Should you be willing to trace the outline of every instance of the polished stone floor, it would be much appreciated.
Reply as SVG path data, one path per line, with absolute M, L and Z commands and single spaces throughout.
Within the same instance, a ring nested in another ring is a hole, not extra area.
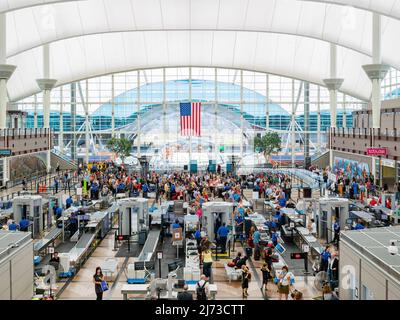
M 113 236 L 111 233 L 103 240 L 92 255 L 86 262 L 74 278 L 62 292 L 59 299 L 64 300 L 92 300 L 96 298 L 92 279 L 96 267 L 102 264 L 107 258 L 115 256 L 116 251 L 113 251 L 114 245 Z M 213 278 L 218 287 L 217 299 L 225 300 L 230 299 L 242 299 L 241 285 L 240 281 L 233 281 L 229 284 L 223 265 L 223 260 L 213 262 Z M 120 272 L 112 279 L 108 279 L 110 290 L 104 294 L 104 300 L 122 299 L 121 289 L 122 285 L 126 283 L 127 279 L 124 271 L 123 266 L 134 262 L 134 258 L 118 258 Z M 313 288 L 313 276 L 303 277 L 297 275 L 294 287 L 302 292 L 304 299 L 312 299 L 318 296 L 318 292 Z M 265 299 L 263 294 L 260 289 L 261 285 L 253 275 L 249 285 L 249 299 L 261 300 Z M 262 279 L 261 271 L 262 261 L 252 261 L 252 265 L 250 269 L 253 274 L 257 273 L 260 279 Z M 273 283 L 269 284 L 268 299 L 274 300 L 278 299 L 277 287 Z M 243 251 L 239 244 L 237 245 L 236 252 Z M 136 298 L 144 298 L 141 296 L 136 296 Z M 135 296 L 131 296 L 128 298 L 135 298 Z

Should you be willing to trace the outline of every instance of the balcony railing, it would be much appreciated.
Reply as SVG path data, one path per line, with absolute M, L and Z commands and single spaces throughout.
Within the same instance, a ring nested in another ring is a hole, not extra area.
M 395 138 L 400 138 L 400 130 L 394 129 L 393 130 L 374 128 L 332 128 L 330 129 L 334 137 L 345 137 L 354 138 L 363 136 L 365 137 L 369 137 L 373 135 L 376 139 L 384 139 L 388 137 Z
M 19 129 L 0 129 L 0 137 L 11 137 L 15 138 L 20 137 L 22 136 L 27 138 L 32 137 L 43 136 L 48 135 L 51 131 L 51 129 L 45 128 L 26 128 L 22 129 L 18 128 Z

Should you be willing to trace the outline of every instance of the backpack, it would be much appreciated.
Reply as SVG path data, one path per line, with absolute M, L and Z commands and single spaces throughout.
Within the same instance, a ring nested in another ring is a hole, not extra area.
M 205 287 L 207 282 L 205 281 L 201 287 L 199 284 L 200 283 L 197 283 L 196 290 L 197 300 L 207 300 L 207 297 Z
M 250 273 L 249 271 L 247 277 L 248 281 L 251 281 L 252 277 L 251 271 Z

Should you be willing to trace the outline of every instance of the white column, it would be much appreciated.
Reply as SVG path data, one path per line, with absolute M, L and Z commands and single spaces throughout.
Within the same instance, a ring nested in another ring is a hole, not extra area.
M 336 122 L 337 114 L 337 92 L 343 83 L 343 79 L 337 78 L 337 50 L 336 44 L 330 43 L 330 78 L 323 80 L 330 93 L 330 99 L 331 121 L 331 127 L 330 132 L 332 131 L 332 128 L 337 128 L 337 120 Z M 333 151 L 330 147 L 330 166 L 332 169 L 333 161 Z M 330 133 L 329 136 L 330 142 L 330 146 L 332 143 L 332 134 Z
M 215 135 L 214 139 L 215 149 L 215 158 L 216 162 L 218 161 L 219 157 L 219 138 L 218 129 L 219 131 L 218 124 L 218 86 L 217 82 L 218 78 L 217 68 L 215 68 L 214 71 L 214 84 L 215 104 L 215 123 L 214 128 L 215 126 Z
M 379 13 L 374 12 L 372 17 L 373 21 L 372 26 L 373 30 L 372 31 L 373 38 L 372 39 L 372 54 L 373 52 L 372 63 L 375 64 L 379 64 L 382 62 L 381 47 L 382 43 L 381 34 L 381 17 Z
M 86 152 L 85 153 L 85 157 L 86 163 L 89 163 L 89 148 L 90 144 L 89 133 L 90 124 L 89 117 L 89 112 L 88 107 L 89 109 L 88 102 L 89 93 L 88 84 L 89 86 L 88 80 L 86 80 L 85 87 L 85 89 L 86 101 L 84 102 L 86 106 L 85 111 L 85 148 Z
M 115 136 L 115 80 L 114 75 L 111 75 L 112 87 L 111 86 L 112 103 L 111 108 L 112 106 L 112 112 L 111 117 L 112 115 L 111 122 L 111 135 L 113 139 Z
M 244 134 L 244 123 L 243 104 L 244 104 L 243 97 L 243 70 L 240 70 L 240 123 L 241 127 L 240 132 L 240 156 L 241 160 L 243 158 L 243 154 Z
M 61 85 L 60 90 L 60 114 L 59 133 L 59 147 L 61 152 L 64 152 L 64 128 L 63 109 L 63 88 Z
M 37 111 L 37 96 L 35 93 L 34 98 L 34 128 L 38 128 L 38 124 Z
M 7 37 L 6 22 L 6 13 L 0 13 L 0 129 L 6 129 L 7 125 L 7 81 L 12 75 L 16 68 L 16 66 L 11 65 L 7 65 L 7 42 L 6 35 Z M 3 185 L 5 185 L 9 179 L 8 158 L 3 158 Z
M 189 102 L 192 103 L 192 69 L 193 68 L 189 67 Z M 192 160 L 192 130 L 190 130 L 189 133 L 189 170 L 190 168 L 190 163 Z
M 43 78 L 36 80 L 38 85 L 43 92 L 43 119 L 44 123 L 43 128 L 50 129 L 50 99 L 51 91 L 54 87 L 57 81 L 53 79 L 50 79 L 50 48 L 48 43 L 43 46 Z M 51 149 L 50 151 L 51 143 L 50 138 L 49 141 L 48 150 L 46 153 L 46 160 L 47 172 L 50 172 L 51 168 Z
M 166 118 L 167 114 L 166 95 L 166 70 L 167 69 L 163 68 L 163 99 L 162 103 L 163 111 L 163 147 L 166 148 L 167 142 L 168 141 L 167 136 L 167 122 Z
M 343 106 L 342 127 L 345 128 L 347 127 L 347 123 L 346 106 L 346 94 L 343 93 Z
M 266 74 L 266 95 L 265 93 L 266 101 L 266 131 L 268 131 L 269 127 L 269 76 L 270 75 Z
M 381 47 L 382 43 L 381 38 L 381 18 L 379 14 L 373 12 L 372 25 L 372 51 L 373 55 L 372 60 L 372 64 L 363 66 L 364 71 L 366 72 L 372 83 L 371 106 L 372 104 L 372 128 L 380 128 L 380 120 L 381 98 L 381 81 L 385 78 L 386 74 L 390 67 L 388 65 L 382 64 Z
M 7 126 L 7 79 L 0 79 L 0 129 L 5 129 Z
M 292 103 L 291 122 L 291 155 L 292 167 L 296 166 L 295 165 L 295 142 L 296 144 L 295 135 L 295 103 L 296 105 L 295 96 L 295 82 L 293 78 L 292 81 Z
M 137 156 L 139 160 L 141 157 L 141 126 L 140 107 L 140 70 L 138 70 L 137 75 L 137 124 L 138 128 L 137 133 Z
M 317 148 L 318 152 L 321 152 L 321 119 L 320 100 L 320 86 L 318 86 L 317 97 Z

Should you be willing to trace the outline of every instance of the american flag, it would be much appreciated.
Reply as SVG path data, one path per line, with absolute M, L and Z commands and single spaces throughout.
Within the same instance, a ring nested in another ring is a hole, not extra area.
M 186 102 L 184 103 L 180 103 L 180 121 L 181 135 L 184 136 L 201 136 L 201 102 Z

